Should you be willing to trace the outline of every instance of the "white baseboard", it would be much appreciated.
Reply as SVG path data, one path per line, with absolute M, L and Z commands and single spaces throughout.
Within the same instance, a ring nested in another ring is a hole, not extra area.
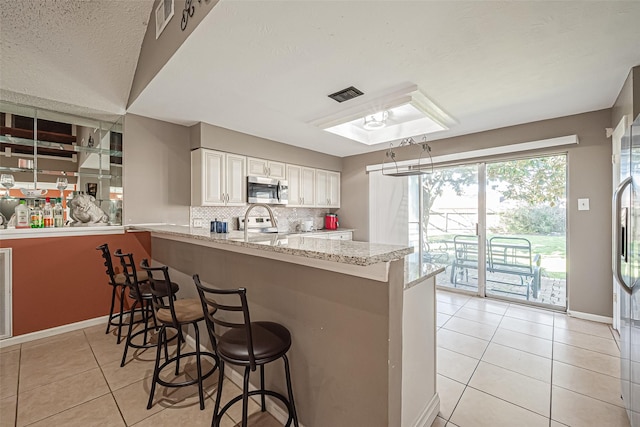
M 613 324 L 613 318 L 609 317 L 580 312 L 569 310 L 566 312 L 569 316 L 581 319 L 597 322 L 609 324 Z
M 273 401 L 274 400 L 271 396 L 266 396 L 265 400 L 267 412 L 268 412 L 278 421 L 284 425 L 288 418 L 289 414 Z M 231 381 L 242 390 L 244 380 L 243 375 L 232 369 L 225 369 L 225 377 Z M 185 341 L 190 347 L 195 349 L 195 339 L 191 335 L 185 334 Z M 259 405 L 261 404 L 258 396 L 249 396 Z M 250 383 L 249 387 L 250 391 L 257 390 L 257 388 Z M 204 346 L 200 344 L 201 351 L 211 351 Z M 299 427 L 304 427 L 304 425 L 299 422 Z M 425 424 L 426 427 L 430 427 L 431 424 Z M 436 416 L 438 411 L 436 409 Z M 438 406 L 439 404 L 439 398 L 438 400 Z M 437 398 L 437 393 L 435 397 Z
M 0 340 L 0 348 L 8 347 L 14 345 L 61 334 L 97 325 L 104 324 L 106 329 L 106 323 L 109 315 L 106 315 L 101 317 L 90 319 L 83 321 L 43 330 L 18 336 Z
M 430 427 L 433 423 L 439 412 L 440 402 L 438 393 L 436 393 L 431 400 L 425 407 L 420 415 L 412 427 Z

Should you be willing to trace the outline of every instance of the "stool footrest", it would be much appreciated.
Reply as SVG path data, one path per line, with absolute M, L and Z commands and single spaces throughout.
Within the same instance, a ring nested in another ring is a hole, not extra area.
M 159 378 L 160 374 L 165 367 L 175 362 L 179 359 L 189 356 L 197 356 L 197 353 L 195 351 L 186 353 L 180 355 L 180 357 L 176 356 L 173 357 L 164 362 L 163 364 L 158 367 L 158 379 L 155 381 L 159 384 L 166 387 L 179 387 L 191 385 L 196 384 L 199 382 L 198 378 L 186 381 L 175 383 L 167 382 Z M 212 358 L 215 362 L 213 367 L 207 373 L 203 374 L 201 380 L 205 379 L 212 375 L 218 367 L 218 363 L 216 357 L 213 353 L 209 352 L 200 352 L 200 356 L 207 356 Z
M 285 427 L 288 427 L 291 423 L 293 419 L 293 411 L 291 405 L 289 401 L 286 397 L 279 393 L 269 390 L 264 390 L 264 392 L 260 390 L 254 390 L 247 393 L 248 396 L 260 395 L 264 394 L 278 399 L 279 400 L 284 403 L 287 408 L 289 416 L 285 425 Z M 242 400 L 243 396 L 242 394 L 237 396 L 232 399 L 218 412 L 217 416 L 220 421 L 224 413 L 234 404 Z

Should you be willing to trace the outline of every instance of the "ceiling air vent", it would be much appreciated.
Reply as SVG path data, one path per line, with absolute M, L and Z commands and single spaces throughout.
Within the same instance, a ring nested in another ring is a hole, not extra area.
M 328 96 L 336 101 L 340 103 L 354 98 L 363 95 L 363 92 L 352 86 L 345 89 L 339 91 Z

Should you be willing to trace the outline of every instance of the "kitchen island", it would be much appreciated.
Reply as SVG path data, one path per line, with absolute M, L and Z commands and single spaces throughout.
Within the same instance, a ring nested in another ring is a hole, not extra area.
M 151 232 L 151 250 L 154 263 L 169 265 L 172 279 L 180 284 L 180 298 L 198 297 L 191 276 L 197 273 L 206 285 L 221 288 L 246 287 L 253 320 L 268 320 L 281 323 L 291 331 L 293 344 L 289 354 L 297 409 L 301 424 L 306 427 L 375 426 L 430 426 L 439 409 L 439 401 L 435 388 L 435 277 L 442 269 L 409 262 L 405 265 L 405 257 L 413 252 L 412 248 L 305 236 L 251 235 L 246 241 L 241 233 L 212 234 L 205 230 L 176 226 L 135 226 L 136 230 Z M 284 392 L 282 369 L 276 364 L 265 369 L 267 386 L 279 392 Z M 279 419 L 286 419 L 284 412 L 273 402 L 267 408 Z M 238 383 L 242 376 L 233 370 L 229 376 Z

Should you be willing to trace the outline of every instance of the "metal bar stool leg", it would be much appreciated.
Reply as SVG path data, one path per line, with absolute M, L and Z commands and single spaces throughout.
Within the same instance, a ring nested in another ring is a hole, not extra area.
M 129 328 L 127 334 L 127 336 L 123 353 L 122 361 L 120 366 L 123 367 L 125 363 L 127 353 L 129 346 L 131 342 L 131 335 L 133 327 L 133 317 L 130 313 L 129 320 Z M 134 313 L 137 305 L 137 300 L 132 304 L 131 309 L 131 313 Z
M 261 411 L 264 412 L 266 411 L 265 398 L 264 374 L 264 365 L 260 365 L 260 371 L 261 391 Z
M 113 311 L 115 303 L 116 290 L 116 286 L 112 286 L 112 295 L 110 307 L 110 310 L 105 334 L 108 334 L 110 329 L 112 319 L 113 315 Z
M 204 398 L 203 385 L 202 370 L 201 359 L 200 346 L 199 329 L 196 321 L 192 324 L 194 325 L 196 346 L 196 359 L 197 375 L 199 380 L 198 383 L 199 394 L 200 406 L 200 410 L 204 410 Z
M 247 427 L 248 409 L 248 400 L 249 384 L 250 368 L 248 365 L 245 369 L 243 386 L 242 405 L 242 427 Z
M 152 381 L 149 398 L 147 406 L 147 409 L 151 409 L 153 403 L 153 399 L 156 386 L 157 382 L 159 378 L 159 368 L 162 349 L 164 345 L 166 350 L 166 327 L 163 325 L 157 335 L 158 339 L 157 347 L 156 352 L 156 356 Z
M 292 388 L 290 371 L 288 358 L 287 358 L 286 354 L 282 356 L 284 360 L 285 366 L 285 370 L 287 386 L 289 401 L 291 408 L 292 415 L 294 424 L 295 427 L 299 427 L 296 409 L 295 408 L 294 398 Z
M 220 418 L 218 414 L 220 409 L 220 405 L 222 394 L 222 387 L 224 379 L 224 362 L 221 360 L 219 360 L 219 367 L 218 365 L 219 373 L 219 379 L 217 387 L 216 400 L 214 408 L 214 413 L 212 423 L 212 427 L 220 427 Z
M 118 331 L 117 344 L 120 344 L 121 340 L 121 335 L 123 323 L 124 316 L 123 311 L 124 313 L 124 303 L 126 287 L 122 286 L 120 288 L 120 309 L 119 320 Z M 128 314 L 133 317 L 133 315 L 132 311 Z

